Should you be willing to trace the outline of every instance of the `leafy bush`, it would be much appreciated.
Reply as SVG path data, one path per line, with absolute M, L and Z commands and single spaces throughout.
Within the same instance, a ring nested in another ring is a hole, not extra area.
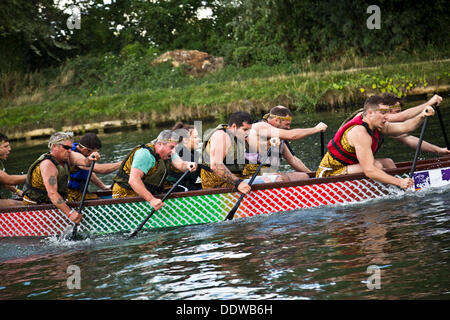
M 272 66 L 278 64 L 283 64 L 288 62 L 288 58 L 286 53 L 284 49 L 279 46 L 273 44 L 263 47 L 259 47 L 254 50 L 255 54 L 254 55 L 254 59 L 256 63 Z
M 147 51 L 145 47 L 140 43 L 136 41 L 136 42 L 127 45 L 122 49 L 120 53 L 121 57 L 125 60 L 130 59 L 136 59 L 136 58 L 145 56 Z
M 85 56 L 78 56 L 72 59 L 68 59 L 65 63 L 61 68 L 60 75 L 69 74 L 73 75 L 68 79 L 67 86 L 77 87 L 82 88 L 88 88 L 97 85 L 103 78 L 105 73 L 104 64 L 101 56 L 87 55 Z
M 253 60 L 253 49 L 252 47 L 244 46 L 243 46 L 235 48 L 232 55 L 232 60 L 234 64 L 240 67 L 246 67 L 252 64 Z

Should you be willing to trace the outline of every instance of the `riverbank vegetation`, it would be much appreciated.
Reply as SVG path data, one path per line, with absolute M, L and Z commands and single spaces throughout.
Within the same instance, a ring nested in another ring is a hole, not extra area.
M 375 92 L 393 92 L 404 96 L 418 88 L 449 86 L 449 45 L 441 39 L 448 38 L 448 18 L 444 1 L 435 0 L 427 7 L 388 0 L 381 5 L 382 29 L 369 30 L 366 25 L 368 2 L 360 1 L 301 1 L 277 0 L 255 1 L 109 1 L 72 1 L 82 10 L 81 29 L 67 30 L 66 22 L 72 12 L 65 12 L 52 1 L 38 1 L 40 6 L 25 0 L 6 1 L 0 14 L 0 45 L 7 47 L 0 62 L 0 130 L 7 133 L 47 127 L 59 128 L 63 126 L 115 119 L 136 119 L 155 125 L 180 120 L 223 118 L 231 111 L 243 109 L 259 114 L 276 104 L 284 104 L 297 111 L 311 112 L 326 107 L 337 108 L 350 104 L 360 103 L 366 95 Z M 222 70 L 199 77 L 189 75 L 185 66 L 175 67 L 169 62 L 151 67 L 152 60 L 166 51 L 180 48 L 202 50 L 212 55 L 224 57 L 225 66 Z M 201 18 L 199 12 L 209 12 Z

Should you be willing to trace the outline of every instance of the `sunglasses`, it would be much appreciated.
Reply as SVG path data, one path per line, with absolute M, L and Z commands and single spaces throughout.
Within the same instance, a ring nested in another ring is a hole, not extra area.
M 61 144 L 60 146 L 64 148 L 66 151 L 67 149 L 67 151 L 72 149 L 72 146 L 68 146 L 68 145 Z

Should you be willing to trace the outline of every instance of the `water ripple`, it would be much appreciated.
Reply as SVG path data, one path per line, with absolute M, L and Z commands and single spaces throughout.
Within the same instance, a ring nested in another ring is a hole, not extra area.
M 424 197 L 417 198 L 412 195 L 342 208 L 319 208 L 238 220 L 222 224 L 192 226 L 146 232 L 132 241 L 124 241 L 120 235 L 93 239 L 79 242 L 59 242 L 54 239 L 9 241 L 1 242 L 3 259 L 0 263 L 0 298 L 49 299 L 57 298 L 78 299 L 269 299 L 426 298 L 447 297 L 450 286 L 448 280 L 450 241 L 448 234 L 450 230 L 449 203 L 448 193 L 430 192 Z M 66 287 L 67 265 L 79 265 L 81 270 L 81 290 L 71 290 Z M 372 265 L 378 266 L 381 273 L 381 290 L 367 289 L 369 275 L 366 268 Z

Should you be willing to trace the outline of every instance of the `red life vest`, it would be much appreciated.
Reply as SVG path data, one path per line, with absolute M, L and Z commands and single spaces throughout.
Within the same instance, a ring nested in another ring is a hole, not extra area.
M 368 124 L 362 120 L 362 115 L 359 115 L 343 125 L 337 132 L 327 145 L 327 147 L 332 157 L 336 160 L 345 165 L 357 164 L 359 162 L 356 156 L 356 153 L 351 153 L 345 150 L 341 143 L 341 139 L 345 131 L 350 127 L 356 125 L 360 125 L 364 126 L 367 131 L 372 139 L 372 143 L 371 148 L 374 155 L 377 152 L 381 146 L 383 142 L 383 136 L 376 128 L 373 132 L 369 127 Z

